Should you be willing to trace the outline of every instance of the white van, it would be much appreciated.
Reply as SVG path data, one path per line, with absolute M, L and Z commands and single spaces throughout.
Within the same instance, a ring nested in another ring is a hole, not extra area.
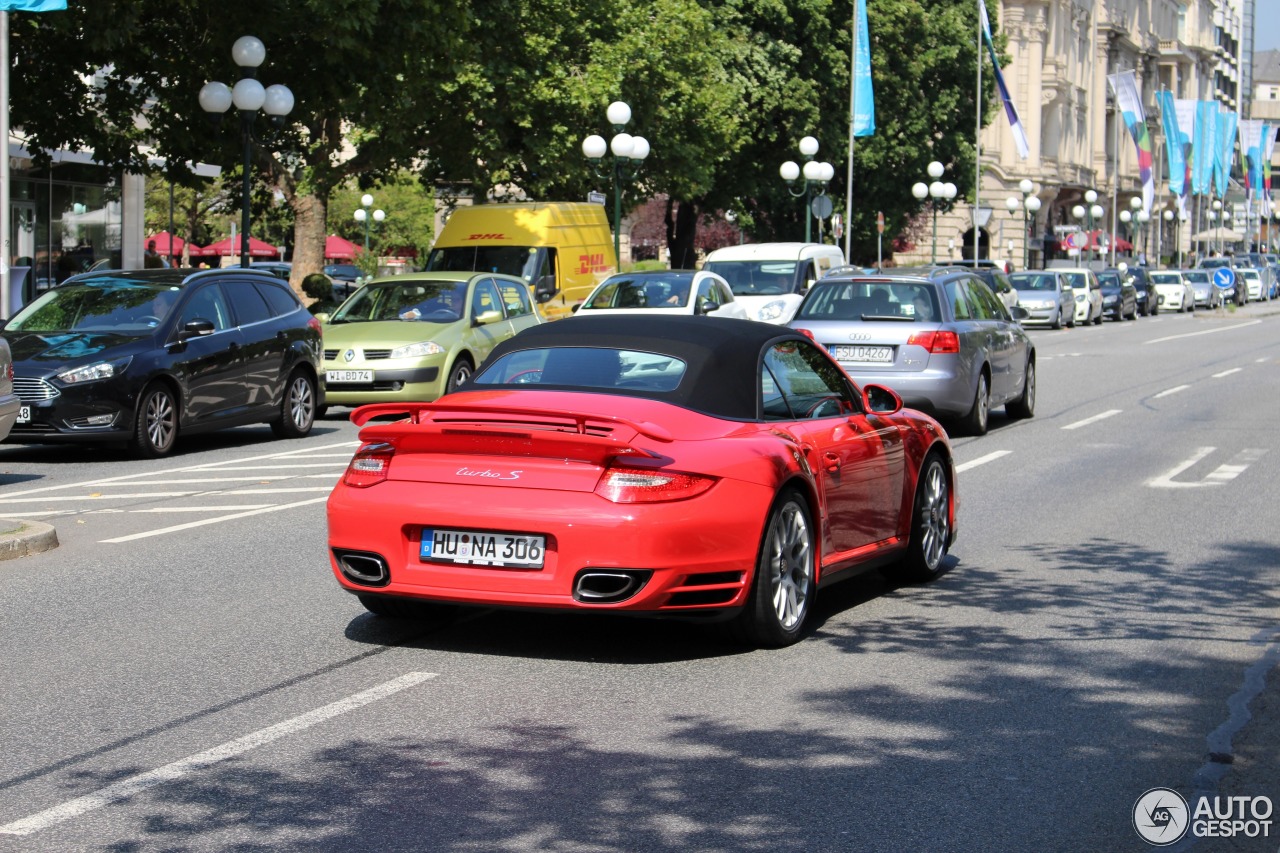
M 778 324 L 786 324 L 791 320 L 809 287 L 833 268 L 845 265 L 842 249 L 833 245 L 794 242 L 746 244 L 722 248 L 709 253 L 702 268 L 714 272 L 729 282 L 736 302 L 743 304 L 751 319 Z

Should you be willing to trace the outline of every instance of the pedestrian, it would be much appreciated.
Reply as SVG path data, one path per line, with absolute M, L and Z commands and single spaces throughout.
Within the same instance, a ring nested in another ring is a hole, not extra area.
M 164 258 L 158 254 L 156 246 L 156 241 L 153 239 L 148 242 L 144 258 L 144 268 L 164 268 L 168 266 Z

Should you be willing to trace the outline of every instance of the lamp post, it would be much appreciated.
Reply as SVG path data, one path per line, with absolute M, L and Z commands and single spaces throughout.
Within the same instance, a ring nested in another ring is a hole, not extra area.
M 819 141 L 811 136 L 805 136 L 800 140 L 799 149 L 804 161 L 803 167 L 793 161 L 787 160 L 779 167 L 779 174 L 787 185 L 789 194 L 798 198 L 803 196 L 805 200 L 805 243 L 811 242 L 811 231 L 812 217 L 816 215 L 813 209 L 813 200 L 815 196 L 824 196 L 830 180 L 834 177 L 834 168 L 829 162 L 818 162 L 814 160 L 819 148 Z M 796 191 L 795 184 L 803 173 L 804 185 L 800 191 Z
M 938 180 L 944 174 L 945 168 L 941 162 L 933 161 L 927 165 L 927 173 L 933 180 L 928 184 L 921 182 L 915 183 L 912 188 L 912 194 L 916 199 L 922 200 L 929 196 L 932 210 L 932 246 L 931 263 L 936 264 L 937 242 L 937 207 L 939 199 L 954 199 L 957 193 L 956 185 L 950 182 L 944 183 Z
M 381 209 L 370 210 L 374 202 L 373 195 L 365 193 L 361 199 L 362 207 L 354 211 L 354 219 L 364 224 L 364 252 L 368 254 L 370 239 L 370 220 L 380 223 L 385 219 L 386 213 Z
M 615 101 L 606 108 L 606 117 L 614 132 L 612 139 L 607 144 L 602 136 L 592 134 L 582 141 L 582 151 L 598 175 L 606 152 L 612 152 L 613 158 L 610 169 L 614 196 L 614 237 L 615 261 L 620 267 L 621 187 L 624 178 L 630 178 L 650 153 L 650 145 L 644 137 L 631 135 L 624 131 L 632 116 L 631 108 L 625 102 Z
M 1218 230 L 1219 226 L 1217 221 L 1221 215 L 1222 207 L 1222 203 L 1219 199 L 1214 199 L 1211 206 L 1212 208 L 1207 214 L 1211 227 L 1214 232 L 1211 242 L 1215 252 L 1221 255 L 1221 235 Z
M 265 59 L 266 50 L 262 42 L 254 36 L 242 36 L 232 45 L 232 58 L 246 75 L 232 87 L 217 81 L 207 82 L 201 89 L 198 96 L 201 108 L 218 122 L 233 104 L 240 113 L 243 150 L 243 164 L 241 227 L 241 267 L 249 267 L 249 250 L 252 149 L 254 143 L 253 126 L 259 108 L 268 115 L 273 126 L 280 127 L 294 105 L 294 97 L 290 89 L 282 84 L 274 84 L 265 88 L 256 78 L 257 69 Z
M 1022 207 L 1024 220 L 1023 235 L 1024 260 L 1023 269 L 1029 269 L 1029 255 L 1030 229 L 1029 214 L 1035 214 L 1041 207 L 1041 200 L 1034 194 L 1034 184 L 1028 179 L 1023 179 L 1019 185 L 1019 189 L 1022 194 L 1022 199 L 1012 196 L 1006 198 L 1006 206 L 1012 214 Z

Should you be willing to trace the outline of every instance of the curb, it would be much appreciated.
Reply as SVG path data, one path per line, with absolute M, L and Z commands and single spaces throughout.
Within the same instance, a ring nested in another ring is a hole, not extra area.
M 51 525 L 41 522 L 10 519 L 0 519 L 0 561 L 28 556 L 55 548 L 59 544 L 55 528 Z

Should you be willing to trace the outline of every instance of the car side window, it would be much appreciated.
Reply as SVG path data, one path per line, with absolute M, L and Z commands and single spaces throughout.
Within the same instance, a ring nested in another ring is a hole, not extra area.
M 185 305 L 179 323 L 179 329 L 197 318 L 212 322 L 215 331 L 222 331 L 232 327 L 231 314 L 227 300 L 220 285 L 215 282 L 203 284 Z
M 717 305 L 723 304 L 719 291 L 715 286 L 716 283 L 711 279 L 704 279 L 700 284 L 697 291 L 695 305 L 701 305 L 705 300 Z
M 1005 320 L 1009 319 L 1003 305 L 984 282 L 969 282 L 969 288 L 970 296 L 975 303 L 977 315 L 980 319 L 999 320 Z
M 966 293 L 965 282 L 961 279 L 957 279 L 945 284 L 948 301 L 951 303 L 955 320 L 960 321 L 973 319 L 973 312 Z
M 502 305 L 495 285 L 492 279 L 483 279 L 476 284 L 472 296 L 472 316 L 477 317 L 486 312 L 493 311 L 503 312 Z
M 234 309 L 237 325 L 244 326 L 266 321 L 272 319 L 272 312 L 264 298 L 254 286 L 253 282 L 232 280 L 222 283 L 230 297 L 231 303 Z
M 300 303 L 288 288 L 270 282 L 254 282 L 254 286 L 266 301 L 274 316 L 285 316 L 299 309 Z
M 497 280 L 496 284 L 508 317 L 516 317 L 534 313 L 528 293 L 528 288 L 506 280 Z
M 783 341 L 774 345 L 765 356 L 761 374 L 762 408 L 766 420 L 844 417 L 860 411 L 850 387 L 839 367 L 813 344 L 799 341 Z

